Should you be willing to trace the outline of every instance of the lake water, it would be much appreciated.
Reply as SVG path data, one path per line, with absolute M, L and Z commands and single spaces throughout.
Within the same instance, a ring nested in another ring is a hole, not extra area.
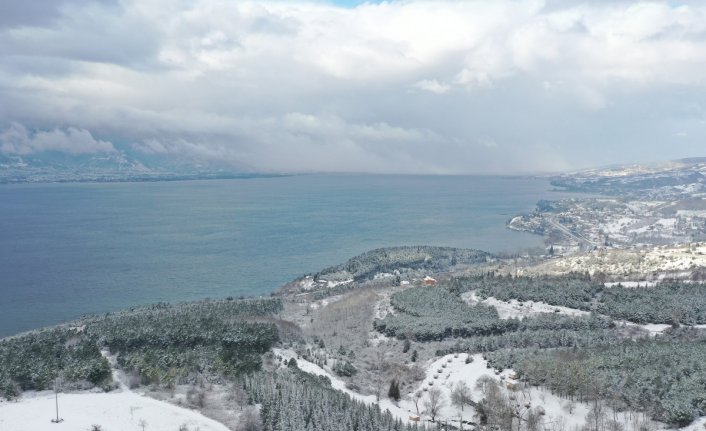
M 541 237 L 507 230 L 503 224 L 514 213 L 531 210 L 539 199 L 559 197 L 544 179 L 486 177 L 312 175 L 305 176 L 225 180 L 139 183 L 1 185 L 0 190 L 0 336 L 70 320 L 83 314 L 101 312 L 161 301 L 174 302 L 212 297 L 267 295 L 292 278 L 338 263 L 369 249 L 383 246 L 429 244 L 503 251 L 542 245 Z

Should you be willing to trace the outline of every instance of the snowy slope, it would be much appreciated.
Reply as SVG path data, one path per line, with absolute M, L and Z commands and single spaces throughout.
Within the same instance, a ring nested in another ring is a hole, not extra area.
M 184 424 L 191 431 L 230 431 L 227 427 L 194 411 L 163 402 L 131 392 L 101 393 L 59 394 L 59 412 L 63 422 L 56 424 L 50 421 L 55 417 L 55 405 L 54 394 L 50 392 L 43 392 L 22 399 L 17 402 L 0 402 L 0 431 L 89 431 L 92 425 L 100 425 L 104 431 L 132 431 L 141 430 L 140 421 L 146 421 L 145 430 L 176 431 Z

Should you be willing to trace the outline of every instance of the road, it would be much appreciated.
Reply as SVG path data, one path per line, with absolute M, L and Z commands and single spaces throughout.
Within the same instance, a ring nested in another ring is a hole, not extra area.
M 577 241 L 581 244 L 585 244 L 594 247 L 598 245 L 592 241 L 591 241 L 584 237 L 573 232 L 568 228 L 556 220 L 555 217 L 549 216 L 547 218 L 548 223 L 554 228 L 560 231 L 566 235 Z

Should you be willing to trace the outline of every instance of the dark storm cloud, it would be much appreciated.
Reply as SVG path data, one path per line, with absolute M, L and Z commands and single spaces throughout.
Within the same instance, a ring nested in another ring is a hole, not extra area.
M 10 27 L 33 26 L 47 26 L 55 24 L 62 15 L 62 9 L 68 7 L 75 7 L 90 3 L 108 6 L 117 7 L 120 0 L 94 0 L 90 2 L 82 0 L 4 0 L 0 4 L 0 29 Z
M 20 66 L 28 68 L 41 67 L 50 73 L 54 68 L 47 64 L 49 59 L 62 69 L 67 61 L 77 61 L 100 62 L 142 67 L 149 63 L 154 64 L 159 45 L 159 33 L 149 18 L 132 10 L 122 8 L 115 1 L 85 2 L 72 1 L 60 2 L 37 2 L 47 8 L 35 12 L 35 2 L 17 2 L 11 0 L 9 6 L 3 2 L 3 8 L 17 6 L 10 15 L 19 15 L 16 21 L 11 21 L 0 27 L 0 54 L 10 66 Z

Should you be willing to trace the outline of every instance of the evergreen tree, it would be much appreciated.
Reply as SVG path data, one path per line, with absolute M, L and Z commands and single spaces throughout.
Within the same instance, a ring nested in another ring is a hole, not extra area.
M 393 400 L 398 401 L 400 400 L 400 392 L 399 383 L 397 379 L 395 377 L 390 383 L 389 389 L 388 392 L 388 397 Z

